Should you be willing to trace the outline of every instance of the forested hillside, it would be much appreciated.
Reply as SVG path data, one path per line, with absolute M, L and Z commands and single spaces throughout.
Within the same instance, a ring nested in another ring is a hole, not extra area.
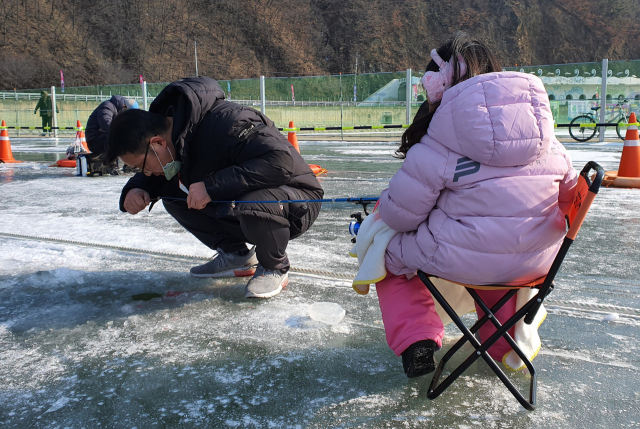
M 270 0 L 0 0 L 0 89 L 43 87 L 59 83 L 59 70 L 63 69 L 67 86 L 137 82 L 140 73 L 150 82 L 161 82 L 195 74 L 194 43 L 197 39 L 199 73 L 217 78 L 239 78 L 269 76 L 313 75 L 355 71 L 357 59 L 359 73 L 400 70 L 405 68 L 424 69 L 430 50 L 454 31 L 461 30 L 488 43 L 495 51 L 505 66 L 591 61 L 607 57 L 612 60 L 640 58 L 640 7 L 636 0 Z

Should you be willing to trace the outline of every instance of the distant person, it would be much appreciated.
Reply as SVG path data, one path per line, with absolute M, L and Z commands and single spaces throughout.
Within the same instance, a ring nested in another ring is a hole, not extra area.
M 91 170 L 96 171 L 103 170 L 103 173 L 116 174 L 118 170 L 116 163 L 108 165 L 104 163 L 103 158 L 108 148 L 110 125 L 114 118 L 121 112 L 128 109 L 138 109 L 139 106 L 136 100 L 131 98 L 126 98 L 120 95 L 113 95 L 110 99 L 101 103 L 91 114 L 88 119 L 85 134 L 87 144 L 91 153 L 88 160 L 91 164 Z
M 42 122 L 43 131 L 39 136 L 45 136 L 48 131 L 49 136 L 51 136 L 52 128 L 53 111 L 52 106 L 52 100 L 47 91 L 42 91 L 41 96 L 34 110 L 34 114 L 37 114 L 37 111 L 40 110 L 40 115 Z M 60 113 L 58 108 L 56 105 L 56 113 Z
M 210 262 L 191 268 L 191 275 L 195 277 L 237 277 L 252 276 L 245 289 L 245 298 L 269 298 L 279 293 L 288 282 L 289 261 L 286 250 L 289 241 L 300 236 L 308 230 L 317 218 L 321 206 L 319 202 L 283 203 L 261 203 L 255 201 L 309 200 L 322 198 L 323 191 L 316 177 L 302 157 L 268 118 L 257 111 L 225 100 L 224 91 L 215 80 L 203 77 L 178 80 L 167 86 L 151 105 L 149 111 L 131 110 L 119 114 L 112 122 L 107 161 L 119 158 L 126 164 L 142 171 L 131 178 L 121 192 L 120 210 L 136 214 L 160 197 L 182 198 L 162 201 L 169 214 L 206 246 L 217 252 Z M 236 203 L 215 203 L 211 201 L 232 201 Z M 255 246 L 248 250 L 246 242 Z
M 431 294 L 415 273 L 419 270 L 451 281 L 473 284 L 523 284 L 546 275 L 566 233 L 564 215 L 573 199 L 577 176 L 567 152 L 554 136 L 554 123 L 547 94 L 539 77 L 515 72 L 504 72 L 494 55 L 482 44 L 458 33 L 452 40 L 431 52 L 431 60 L 421 81 L 426 91 L 427 100 L 403 136 L 397 155 L 405 161 L 380 196 L 379 217 L 397 233 L 386 247 L 385 266 L 388 274 L 376 287 L 388 344 L 401 359 L 407 377 L 417 377 L 435 370 L 434 352 L 442 346 L 444 326 L 435 309 Z M 496 361 L 512 350 L 505 339 L 501 339 L 487 351 Z M 476 290 L 490 308 L 503 297 L 506 291 Z M 495 316 L 502 322 L 516 312 L 516 295 Z M 495 332 L 493 324 L 485 324 L 478 332 L 482 342 Z
M 140 107 L 135 99 L 130 98 L 126 98 L 120 95 L 113 95 L 110 99 L 101 103 L 91 114 L 88 119 L 85 134 L 88 147 L 92 154 L 99 155 L 106 153 L 108 147 L 110 126 L 117 114 L 127 109 L 137 109 Z

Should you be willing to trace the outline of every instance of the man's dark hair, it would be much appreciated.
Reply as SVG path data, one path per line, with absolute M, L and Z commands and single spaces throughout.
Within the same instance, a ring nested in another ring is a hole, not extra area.
M 137 154 L 145 152 L 147 143 L 151 137 L 165 133 L 169 128 L 169 122 L 164 116 L 152 113 L 139 109 L 127 109 L 118 114 L 111 123 L 110 128 L 109 145 L 106 157 L 107 164 L 113 162 L 119 157 L 126 154 Z

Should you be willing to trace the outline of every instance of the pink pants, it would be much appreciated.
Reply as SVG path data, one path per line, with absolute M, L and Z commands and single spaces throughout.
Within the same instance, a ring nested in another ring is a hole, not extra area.
M 377 292 L 388 345 L 398 357 L 412 344 L 418 341 L 429 339 L 435 341 L 440 348 L 444 334 L 444 326 L 435 309 L 434 302 L 430 292 L 417 276 L 409 280 L 404 276 L 395 276 L 389 273 L 384 280 L 376 284 Z M 503 356 L 512 349 L 502 337 L 488 351 L 489 355 L 494 359 L 501 361 Z M 498 321 L 508 320 L 516 311 L 516 297 L 514 296 L 495 314 Z M 494 291 L 477 290 L 478 294 L 490 309 L 506 292 L 498 290 Z M 481 341 L 490 337 L 496 330 L 492 323 L 486 323 L 479 331 Z M 484 315 L 476 303 L 478 318 Z M 514 327 L 508 333 L 514 336 Z

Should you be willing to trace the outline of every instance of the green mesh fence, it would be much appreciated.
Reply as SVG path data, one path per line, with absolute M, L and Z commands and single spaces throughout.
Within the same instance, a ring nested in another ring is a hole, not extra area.
M 361 74 L 357 75 L 351 74 L 308 77 L 272 78 L 265 78 L 265 95 L 267 100 L 280 101 L 292 101 L 292 86 L 296 101 L 328 101 L 332 102 L 345 101 L 365 101 L 373 94 L 395 79 L 405 78 L 406 72 L 392 73 Z M 385 101 L 398 101 L 396 97 Z
M 108 85 L 90 86 L 66 87 L 64 94 L 93 95 L 109 96 L 118 94 L 119 95 L 135 97 L 142 97 L 142 85 L 138 84 L 122 84 L 120 85 Z M 169 83 L 147 83 L 147 90 L 150 97 L 156 97 Z M 18 92 L 25 93 L 38 93 L 42 91 L 50 92 L 50 88 L 39 88 L 37 89 L 30 89 L 18 90 Z M 60 87 L 56 87 L 56 93 L 59 95 L 63 94 Z
M 295 99 L 299 101 L 328 101 L 339 102 L 342 93 L 342 101 L 363 101 L 395 79 L 406 79 L 406 71 L 393 73 L 351 74 L 323 76 L 289 77 L 270 77 L 265 79 L 265 87 L 266 99 L 270 101 L 293 101 L 291 88 L 293 84 Z M 260 100 L 260 86 L 259 79 L 240 79 L 238 80 L 217 80 L 227 96 L 233 100 Z M 140 84 L 69 87 L 65 88 L 65 94 L 97 95 L 108 96 L 116 94 L 127 96 L 142 96 L 142 88 Z M 150 97 L 156 97 L 169 83 L 147 83 L 147 90 Z M 50 88 L 18 90 L 22 93 L 37 93 L 50 90 Z M 387 101 L 404 101 L 403 95 L 390 97 Z M 62 94 L 61 89 L 57 87 L 57 93 Z M 356 90 L 354 99 L 354 85 Z
M 265 79 L 266 113 L 279 127 L 288 127 L 290 120 L 298 127 L 355 126 L 405 124 L 407 120 L 406 101 L 406 71 L 386 73 L 296 77 L 270 77 Z M 592 107 L 599 107 L 602 78 L 602 62 L 588 62 L 584 63 L 510 67 L 504 69 L 533 74 L 540 77 L 549 95 L 553 114 L 557 123 L 567 123 L 577 116 L 590 112 Z M 66 87 L 64 100 L 59 98 L 62 94 L 58 87 L 57 101 L 60 112 L 58 122 L 60 126 L 74 125 L 77 118 L 84 124 L 89 115 L 101 100 L 114 94 L 135 97 L 142 97 L 141 84 Z M 629 112 L 640 112 L 640 60 L 612 61 L 608 64 L 606 116 L 613 117 L 621 108 Z M 260 79 L 218 80 L 228 99 L 260 110 Z M 36 101 L 14 100 L 9 97 L 0 100 L 0 116 L 19 126 L 39 126 L 40 118 L 32 113 L 32 106 Z M 418 93 L 415 87 L 423 73 L 413 72 L 411 84 L 411 106 L 410 119 L 414 116 L 424 98 L 424 93 Z M 148 97 L 156 97 L 168 83 L 147 83 Z M 102 96 L 102 99 L 91 99 L 71 98 L 73 94 L 89 96 Z M 18 90 L 22 93 L 33 93 L 50 88 Z

